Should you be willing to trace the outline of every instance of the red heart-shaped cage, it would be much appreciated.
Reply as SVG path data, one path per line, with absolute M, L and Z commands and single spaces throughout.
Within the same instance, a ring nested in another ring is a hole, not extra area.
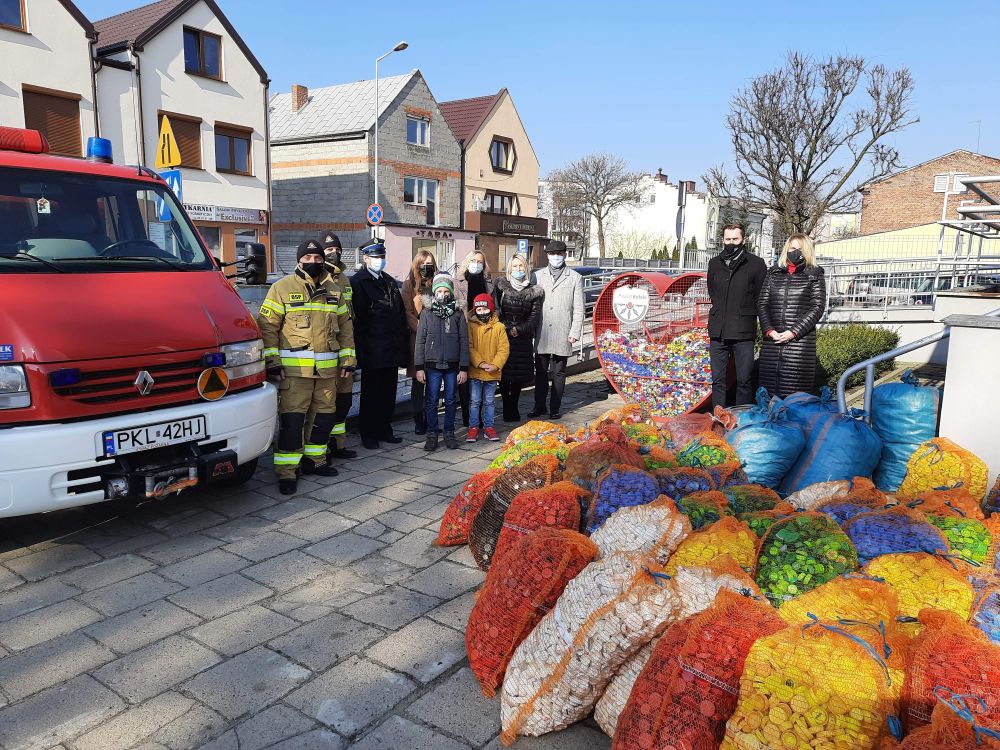
M 654 272 L 628 272 L 615 277 L 603 290 L 594 308 L 593 323 L 595 347 L 605 375 L 626 402 L 643 403 L 655 417 L 667 417 L 702 409 L 711 397 L 711 378 L 708 348 L 707 321 L 710 304 L 705 273 L 685 273 L 675 276 Z M 626 288 L 637 291 L 628 295 L 618 294 L 618 315 L 615 310 L 615 291 Z

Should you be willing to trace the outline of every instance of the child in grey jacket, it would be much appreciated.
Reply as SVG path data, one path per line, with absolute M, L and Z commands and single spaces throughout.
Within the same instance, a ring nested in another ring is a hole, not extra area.
M 445 411 L 444 424 L 444 443 L 450 449 L 458 448 L 454 432 L 456 408 L 458 403 L 458 385 L 466 383 L 469 364 L 468 330 L 465 315 L 457 309 L 453 281 L 450 275 L 440 272 L 434 278 L 432 285 L 433 302 L 430 307 L 421 310 L 414 350 L 415 378 L 422 383 L 426 383 L 425 400 L 427 427 L 425 450 L 434 452 L 438 444 L 438 420 L 437 407 L 440 389 L 444 386 Z

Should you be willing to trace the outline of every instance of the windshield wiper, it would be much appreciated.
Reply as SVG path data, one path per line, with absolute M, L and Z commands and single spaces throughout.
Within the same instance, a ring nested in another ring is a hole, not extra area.
M 13 255 L 8 255 L 0 253 L 0 258 L 6 258 L 19 260 L 24 259 L 33 260 L 46 266 L 60 273 L 69 273 L 66 269 L 62 268 L 55 264 L 43 258 L 24 251 L 19 251 Z
M 174 261 L 169 260 L 160 256 L 82 256 L 61 259 L 68 261 L 100 261 L 104 262 L 119 261 L 159 261 L 177 270 L 184 271 L 192 270 Z

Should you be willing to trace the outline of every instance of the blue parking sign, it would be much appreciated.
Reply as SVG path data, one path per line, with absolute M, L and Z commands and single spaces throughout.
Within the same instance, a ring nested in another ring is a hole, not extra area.
M 165 180 L 170 188 L 176 196 L 179 202 L 183 202 L 182 189 L 182 182 L 181 171 L 178 169 L 160 171 L 160 176 Z M 167 222 L 171 221 L 171 212 L 163 199 L 157 199 L 157 209 L 158 219 L 163 222 Z
M 527 257 L 529 249 L 529 245 L 528 240 L 524 239 L 519 239 L 517 242 L 517 254 Z

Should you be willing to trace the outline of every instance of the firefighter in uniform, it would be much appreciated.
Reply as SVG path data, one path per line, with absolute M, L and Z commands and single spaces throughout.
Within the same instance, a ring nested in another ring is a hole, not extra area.
M 338 472 L 326 462 L 327 444 L 334 421 L 337 379 L 353 372 L 356 360 L 353 354 L 342 356 L 339 321 L 340 310 L 344 303 L 342 293 L 327 270 L 322 246 L 312 239 L 299 245 L 296 256 L 298 263 L 296 270 L 271 286 L 260 310 L 258 321 L 262 333 L 268 378 L 279 383 L 279 434 L 273 457 L 281 494 L 294 495 L 299 471 L 334 477 Z M 306 418 L 311 408 L 316 414 L 308 438 L 304 440 Z
M 354 348 L 353 325 L 352 289 L 342 261 L 342 244 L 337 234 L 330 230 L 324 236 L 322 242 L 326 260 L 327 269 L 343 296 L 345 311 L 339 318 L 341 334 L 341 356 L 357 356 Z M 348 376 L 338 378 L 336 400 L 335 419 L 328 450 L 328 457 L 333 458 L 351 459 L 357 456 L 357 452 L 346 448 L 346 419 L 353 403 L 354 372 L 350 372 Z M 350 334 L 346 339 L 344 334 L 345 330 Z

